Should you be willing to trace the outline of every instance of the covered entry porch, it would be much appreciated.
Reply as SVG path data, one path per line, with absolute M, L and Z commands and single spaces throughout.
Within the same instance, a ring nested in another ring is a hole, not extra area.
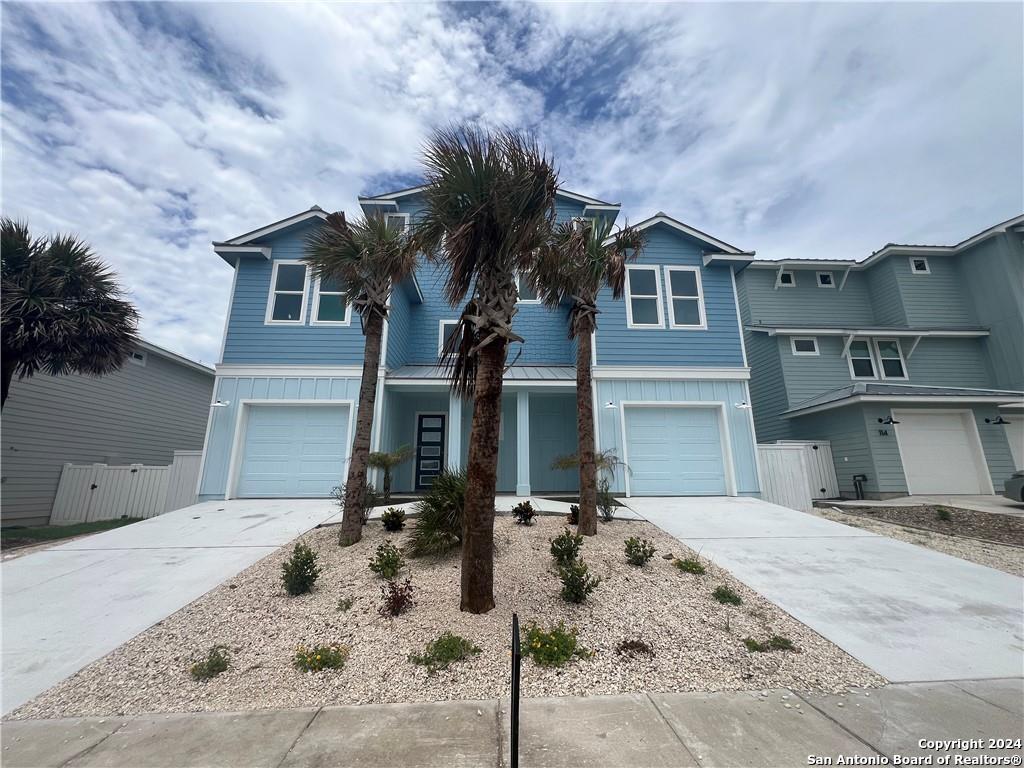
M 578 473 L 574 470 L 555 470 L 550 466 L 557 457 L 575 453 L 577 449 L 575 374 L 571 367 L 556 378 L 545 368 L 546 378 L 527 378 L 524 374 L 541 372 L 514 368 L 508 372 L 504 386 L 499 434 L 498 492 L 520 496 L 543 494 L 569 494 L 578 492 Z M 462 401 L 451 393 L 448 384 L 434 367 L 420 372 L 406 367 L 385 378 L 380 399 L 379 429 L 374 439 L 374 450 L 393 451 L 406 444 L 413 450 L 412 457 L 392 472 L 392 491 L 396 493 L 419 493 L 425 491 L 443 467 L 465 467 L 468 455 L 473 409 L 473 401 Z

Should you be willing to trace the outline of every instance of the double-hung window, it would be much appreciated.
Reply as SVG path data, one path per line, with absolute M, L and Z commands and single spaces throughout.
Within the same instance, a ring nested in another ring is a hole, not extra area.
M 410 214 L 404 213 L 393 213 L 386 215 L 386 221 L 389 228 L 396 231 L 401 232 L 407 231 L 410 225 Z
M 308 284 L 307 266 L 302 262 L 274 261 L 271 279 L 271 289 L 265 321 L 268 324 L 290 324 L 297 325 L 305 322 L 306 296 Z
M 865 339 L 855 339 L 849 345 L 848 358 L 852 379 L 877 379 L 870 343 Z
M 313 314 L 312 325 L 348 325 L 350 321 L 349 306 L 347 302 L 344 287 L 339 281 L 328 278 L 320 278 L 315 281 L 313 304 Z
M 669 327 L 679 329 L 693 329 L 697 330 L 706 328 L 706 320 L 700 272 L 698 267 L 679 267 L 665 266 L 665 273 L 669 313 Z
M 656 266 L 640 266 L 632 265 L 627 267 L 626 282 L 626 296 L 627 328 L 664 328 L 659 271 Z
M 899 341 L 895 339 L 876 339 L 874 343 L 877 353 L 882 379 L 907 379 L 905 362 L 903 358 Z

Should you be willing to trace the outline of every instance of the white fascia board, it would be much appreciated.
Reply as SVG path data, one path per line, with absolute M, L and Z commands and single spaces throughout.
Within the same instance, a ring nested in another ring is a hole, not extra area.
M 179 354 L 163 348 L 149 342 L 140 340 L 137 345 L 146 351 L 176 363 L 180 364 L 207 375 L 213 375 L 215 372 L 213 368 L 198 362 Z
M 689 380 L 708 380 L 712 379 L 731 380 L 748 380 L 750 376 L 750 367 L 646 367 L 622 366 L 595 366 L 592 374 L 594 379 Z
M 643 230 L 659 224 L 663 224 L 703 242 L 721 249 L 729 254 L 742 255 L 748 253 L 715 238 L 674 219 L 665 215 L 656 215 L 633 226 L 637 230 Z M 604 242 L 609 242 L 614 238 L 610 238 Z
M 563 380 L 541 379 L 536 380 L 520 379 L 503 379 L 503 388 L 561 388 L 569 390 L 574 390 L 576 386 L 575 380 Z M 432 386 L 448 388 L 451 383 L 450 379 L 443 377 L 421 378 L 396 378 L 388 377 L 385 382 L 389 386 Z
M 585 204 L 583 211 L 584 215 L 590 212 L 616 212 L 621 210 L 621 205 L 617 204 L 612 205 L 606 204 Z
M 985 330 L 897 330 L 885 328 L 838 329 L 834 328 L 800 328 L 755 326 L 748 325 L 745 329 L 754 332 L 762 332 L 772 336 L 780 335 L 785 336 L 841 336 L 896 337 L 979 338 L 989 336 L 991 331 Z
M 285 365 L 221 364 L 216 367 L 217 377 L 260 377 L 285 378 L 307 377 L 311 378 L 320 377 L 359 378 L 362 373 L 362 366 L 323 366 L 309 365 L 305 366 Z
M 838 269 L 848 267 L 856 269 L 858 265 L 855 260 L 815 260 L 759 259 L 752 262 L 750 266 L 754 268 L 779 270 L 783 269 L 787 271 L 803 268 L 810 269 Z
M 362 206 L 389 207 L 398 210 L 398 201 L 390 199 L 358 198 L 358 204 Z
M 724 254 L 718 253 L 704 253 L 702 259 L 704 266 L 708 266 L 715 262 L 726 264 L 749 264 L 755 261 L 753 251 L 747 254 L 735 253 Z
M 981 396 L 958 396 L 892 395 L 856 395 L 851 397 L 820 405 L 783 413 L 782 417 L 787 419 L 811 414 L 865 402 L 931 404 L 935 405 L 962 404 L 1006 404 L 1009 400 L 1004 396 L 991 395 Z
M 226 262 L 232 266 L 237 266 L 238 258 L 247 255 L 259 256 L 269 261 L 271 258 L 272 248 L 268 246 L 258 246 L 214 245 L 214 252 L 218 255 Z
M 422 192 L 428 188 L 428 185 L 421 185 L 412 188 L 385 193 L 378 196 L 361 196 L 357 199 L 361 202 L 364 201 L 376 203 L 385 202 L 393 202 L 395 198 L 413 195 Z
M 273 224 L 226 241 L 225 245 L 242 245 L 293 225 L 312 218 L 317 218 L 326 220 L 328 213 L 320 209 L 308 210 L 282 220 Z
M 595 198 L 568 191 L 559 187 L 556 191 L 556 195 L 587 204 L 593 206 L 599 206 L 614 205 L 614 207 L 619 208 L 617 204 L 610 204 L 605 201 L 599 200 Z

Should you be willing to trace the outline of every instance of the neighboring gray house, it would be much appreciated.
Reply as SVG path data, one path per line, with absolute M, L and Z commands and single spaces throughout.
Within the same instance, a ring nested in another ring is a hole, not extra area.
M 2 458 L 0 462 L 0 522 L 3 526 L 47 524 L 64 463 L 170 465 L 175 450 L 201 450 L 213 391 L 214 370 L 144 341 L 120 370 L 102 377 L 79 375 L 52 376 L 40 375 L 12 382 L 9 398 L 2 412 Z
M 904 494 L 997 494 L 1011 473 L 1024 465 L 1024 231 L 1024 214 L 952 246 L 887 245 L 863 261 L 796 259 L 754 262 L 737 276 L 737 289 L 751 374 L 750 387 L 758 440 L 763 443 L 785 440 L 829 440 L 842 495 L 853 496 L 855 475 L 866 475 L 865 495 L 880 499 Z

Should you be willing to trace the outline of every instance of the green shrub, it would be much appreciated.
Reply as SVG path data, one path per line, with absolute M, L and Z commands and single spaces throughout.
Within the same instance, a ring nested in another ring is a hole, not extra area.
M 576 560 L 580 549 L 583 543 L 583 536 L 580 534 L 574 534 L 567 529 L 550 541 L 550 552 L 556 562 L 559 566 L 565 566 Z
M 445 632 L 437 638 L 426 645 L 423 654 L 410 654 L 409 659 L 412 663 L 426 667 L 428 672 L 432 674 L 438 670 L 447 668 L 453 663 L 467 659 L 471 656 L 481 653 L 481 649 L 468 640 L 450 632 Z
M 355 601 L 355 599 L 351 597 L 340 598 L 335 609 L 339 612 L 346 612 L 351 609 Z
M 309 648 L 300 645 L 296 650 L 293 662 L 294 668 L 306 672 L 315 672 L 327 669 L 339 669 L 343 667 L 349 655 L 349 647 L 338 644 L 326 645 Z
M 672 564 L 681 571 L 687 573 L 698 575 L 702 575 L 706 573 L 705 567 L 698 559 L 689 557 L 681 559 L 675 559 Z
M 525 646 L 524 653 L 540 666 L 551 667 L 560 667 L 575 657 L 586 658 L 590 656 L 590 652 L 578 644 L 575 628 L 567 631 L 562 622 L 549 630 L 542 629 L 535 623 L 531 622 L 524 627 L 523 645 Z
M 598 576 L 592 576 L 589 572 L 588 566 L 581 560 L 575 560 L 570 563 L 559 568 L 559 575 L 563 585 L 561 592 L 562 598 L 568 602 L 575 603 L 582 603 L 587 597 L 601 582 L 602 578 Z
M 406 515 L 404 511 L 390 506 L 382 515 L 381 520 L 386 531 L 392 532 L 396 532 L 404 528 Z
M 648 540 L 635 537 L 630 537 L 625 542 L 625 553 L 627 562 L 632 565 L 640 567 L 644 566 L 654 555 L 656 551 L 652 543 Z
M 445 469 L 435 479 L 428 493 L 416 506 L 417 515 L 409 541 L 409 551 L 412 557 L 441 555 L 461 545 L 462 521 L 466 483 L 466 471 Z
M 390 580 L 396 577 L 404 565 L 404 558 L 399 550 L 391 542 L 387 541 L 377 546 L 374 556 L 369 560 L 369 568 L 382 578 Z
M 222 645 L 217 645 L 210 648 L 206 658 L 192 665 L 190 671 L 193 679 L 197 681 L 210 679 L 220 674 L 228 669 L 229 665 L 229 656 L 227 647 Z
M 946 522 L 951 521 L 952 517 L 950 510 L 944 507 L 937 507 L 936 510 L 935 516 L 938 521 Z
M 524 501 L 516 505 L 512 510 L 512 514 L 515 519 L 516 524 L 525 525 L 527 526 L 532 525 L 533 518 L 538 514 L 529 501 Z
M 644 656 L 649 658 L 653 658 L 655 654 L 651 646 L 641 639 L 633 639 L 620 642 L 615 650 L 617 654 L 631 657 Z
M 567 514 L 568 524 L 573 525 L 579 525 L 579 514 L 580 510 L 579 505 L 573 504 L 569 506 L 569 511 Z
M 310 592 L 321 571 L 317 564 L 318 554 L 303 543 L 297 542 L 291 555 L 282 565 L 282 581 L 289 595 L 295 596 Z
M 750 652 L 789 651 L 796 650 L 793 644 L 787 637 L 776 635 L 772 635 L 767 641 L 763 642 L 748 637 L 743 640 L 744 644 Z
M 414 604 L 413 595 L 413 588 L 411 584 L 411 578 L 407 578 L 404 582 L 400 584 L 394 581 L 388 581 L 381 587 L 382 603 L 378 610 L 379 614 L 386 617 L 394 617 L 402 614 L 409 610 Z
M 727 585 L 722 585 L 715 588 L 713 595 L 714 599 L 720 603 L 724 604 L 739 605 L 743 602 L 740 595 Z
M 610 482 L 608 478 L 602 476 L 598 482 L 597 493 L 597 507 L 603 522 L 611 522 L 616 514 L 617 508 L 617 503 L 610 490 Z
M 382 495 L 375 488 L 372 483 L 366 482 L 363 489 L 361 519 L 363 526 L 368 523 L 372 509 L 380 504 L 382 500 Z M 343 513 L 345 506 L 346 484 L 332 488 L 331 494 Z

